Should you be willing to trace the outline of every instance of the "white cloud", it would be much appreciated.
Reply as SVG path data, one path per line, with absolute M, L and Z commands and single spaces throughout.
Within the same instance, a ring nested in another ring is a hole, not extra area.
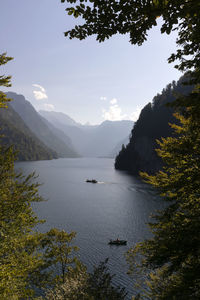
M 49 103 L 45 103 L 44 105 L 43 103 L 43 109 L 47 111 L 51 111 L 55 110 L 55 106 L 54 105 Z
M 43 88 L 42 86 L 37 84 L 33 84 L 32 86 L 33 86 L 40 89 L 42 92 L 45 92 L 44 86 Z
M 113 98 L 110 102 L 112 105 L 117 103 L 117 99 L 115 98 Z
M 122 110 L 121 109 L 117 103 L 117 99 L 115 98 L 113 98 L 110 102 L 111 104 L 109 108 L 107 109 L 109 110 L 102 109 L 102 115 L 105 120 L 116 121 L 126 119 L 128 118 L 126 114 L 122 114 Z
M 46 92 L 45 88 L 40 85 L 36 84 L 31 85 L 39 90 L 34 90 L 33 92 L 36 100 L 38 100 L 47 99 L 48 97 L 46 93 Z
M 103 101 L 107 100 L 107 97 L 103 96 L 102 96 L 101 95 L 100 100 L 105 100 Z
M 137 106 L 134 111 L 130 114 L 123 114 L 122 111 L 121 107 L 119 106 L 118 101 L 116 98 L 114 98 L 110 100 L 110 105 L 108 109 L 102 109 L 102 117 L 106 120 L 114 121 L 125 120 L 137 121 L 141 111 L 141 107 Z
M 139 117 L 141 110 L 142 109 L 138 106 L 137 106 L 134 112 L 132 112 L 130 116 L 130 120 L 135 121 L 133 122 L 137 121 L 137 120 Z
M 37 100 L 47 99 L 48 98 L 46 94 L 47 93 L 44 93 L 40 91 L 33 91 L 36 101 Z

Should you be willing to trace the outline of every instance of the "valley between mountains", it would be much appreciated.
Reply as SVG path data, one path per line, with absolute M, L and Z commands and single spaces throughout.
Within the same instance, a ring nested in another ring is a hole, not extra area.
M 14 144 L 17 153 L 18 160 L 41 160 L 61 157 L 65 158 L 86 157 L 115 157 L 120 150 L 123 144 L 128 143 L 130 134 L 135 122 L 129 120 L 115 121 L 105 121 L 99 125 L 83 125 L 75 121 L 67 115 L 61 112 L 50 111 L 43 111 L 37 112 L 28 100 L 22 95 L 17 94 L 13 92 L 8 92 L 7 95 L 12 100 L 8 105 L 8 109 L 2 109 L 0 117 L 0 125 L 6 137 L 3 142 L 8 145 Z

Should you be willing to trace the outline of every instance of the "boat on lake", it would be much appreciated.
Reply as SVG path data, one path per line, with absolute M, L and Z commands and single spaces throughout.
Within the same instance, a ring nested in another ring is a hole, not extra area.
M 114 240 L 110 240 L 108 244 L 111 245 L 127 245 L 127 241 L 125 240 L 121 240 L 118 239 Z
M 94 179 L 89 180 L 88 178 L 86 181 L 86 182 L 93 183 L 98 183 L 98 181 Z

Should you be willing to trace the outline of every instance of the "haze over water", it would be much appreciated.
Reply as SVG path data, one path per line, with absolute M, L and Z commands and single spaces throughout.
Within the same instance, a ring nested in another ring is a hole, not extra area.
M 81 261 L 87 265 L 89 272 L 93 266 L 109 257 L 108 265 L 111 272 L 116 274 L 115 283 L 126 288 L 129 293 L 127 299 L 130 299 L 133 294 L 132 281 L 126 274 L 128 268 L 124 256 L 127 250 L 137 242 L 142 240 L 150 235 L 146 223 L 149 219 L 149 215 L 162 207 L 163 203 L 148 186 L 138 179 L 122 171 L 116 171 L 114 168 L 114 160 L 103 158 L 78 158 L 76 159 L 60 159 L 48 161 L 20 162 L 16 163 L 16 169 L 22 169 L 25 174 L 35 171 L 39 176 L 38 181 L 43 184 L 40 188 L 40 194 L 49 201 L 34 204 L 34 209 L 39 217 L 46 219 L 46 223 L 40 227 L 40 230 L 45 231 L 53 227 L 66 230 L 67 232 L 74 231 L 78 232 L 74 244 L 80 248 L 79 254 Z M 109 239 L 115 239 L 118 238 L 128 240 L 127 246 L 116 247 L 108 245 Z M 85 179 L 95 179 L 99 182 L 98 184 L 86 183 Z

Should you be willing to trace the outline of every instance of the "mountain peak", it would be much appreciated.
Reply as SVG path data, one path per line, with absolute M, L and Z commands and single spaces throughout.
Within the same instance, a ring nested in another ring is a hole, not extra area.
M 81 124 L 76 122 L 76 121 L 66 114 L 62 112 L 50 111 L 40 110 L 39 113 L 41 115 L 47 119 L 52 122 L 58 122 L 64 125 L 73 126 L 81 126 Z

